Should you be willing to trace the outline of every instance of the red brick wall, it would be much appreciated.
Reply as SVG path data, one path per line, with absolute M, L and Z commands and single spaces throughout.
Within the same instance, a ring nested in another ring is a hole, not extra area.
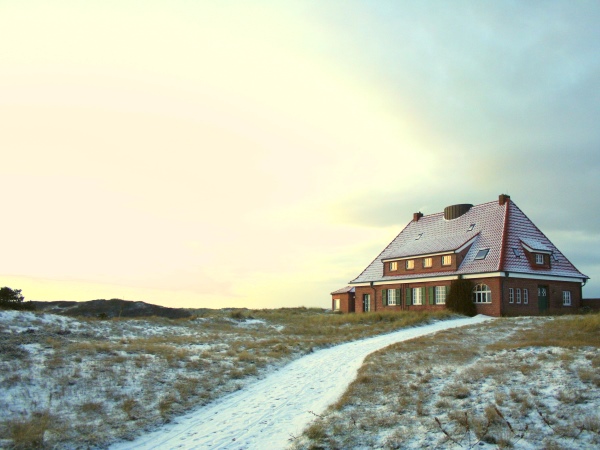
M 544 314 L 563 314 L 578 313 L 581 305 L 581 283 L 577 282 L 571 282 L 514 278 L 508 277 L 503 279 L 503 291 L 504 295 L 503 306 L 503 315 L 507 316 L 528 315 L 540 315 L 538 300 L 538 285 L 543 285 L 548 287 L 548 308 Z M 523 289 L 528 289 L 529 297 L 529 301 L 527 305 L 523 303 L 523 297 L 520 304 L 517 304 L 517 288 Z M 571 291 L 571 306 L 563 306 L 563 291 Z M 509 303 L 509 288 L 514 288 L 514 303 Z
M 590 309 L 594 311 L 600 311 L 600 299 L 596 298 L 590 298 L 586 299 L 582 299 L 580 304 L 582 308 L 585 307 Z
M 345 313 L 354 312 L 354 293 L 347 292 L 349 293 L 336 294 L 332 294 L 332 311 L 336 312 L 335 311 L 335 299 L 340 299 L 340 307 L 339 311 Z

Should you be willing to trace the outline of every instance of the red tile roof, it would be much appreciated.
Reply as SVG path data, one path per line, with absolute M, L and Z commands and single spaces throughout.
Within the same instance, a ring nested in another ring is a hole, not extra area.
M 511 200 L 503 204 L 496 201 L 473 206 L 470 210 L 456 219 L 446 220 L 443 213 L 438 213 L 421 217 L 418 221 L 411 221 L 401 232 L 351 284 L 356 284 L 377 281 L 400 280 L 449 275 L 486 273 L 502 271 L 517 272 L 528 274 L 561 276 L 583 279 L 588 277 L 578 271 L 535 225 L 529 220 Z M 383 261 L 389 259 L 455 251 L 474 238 L 474 240 L 460 267 L 455 271 L 450 271 L 392 276 L 383 276 Z M 552 252 L 551 268 L 543 270 L 531 268 L 524 254 L 521 242 L 536 250 Z M 484 259 L 474 259 L 478 252 L 484 249 L 490 249 Z M 513 248 L 517 248 L 521 253 L 519 259 L 514 255 Z

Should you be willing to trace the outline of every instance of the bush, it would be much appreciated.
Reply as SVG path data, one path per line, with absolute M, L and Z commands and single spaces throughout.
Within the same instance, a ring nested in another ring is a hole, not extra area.
M 473 301 L 473 285 L 471 281 L 463 279 L 452 281 L 446 302 L 447 309 L 471 317 L 477 315 L 476 307 Z
M 12 289 L 8 287 L 2 287 L 0 290 L 0 308 L 8 309 L 23 310 L 35 310 L 35 305 L 30 302 L 24 302 L 24 297 L 21 293 L 21 289 Z

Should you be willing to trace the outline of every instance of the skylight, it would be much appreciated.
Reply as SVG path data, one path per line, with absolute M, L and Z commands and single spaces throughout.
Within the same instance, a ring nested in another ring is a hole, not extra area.
M 515 257 L 520 258 L 520 255 L 518 249 L 515 247 L 512 248 L 512 249 Z
M 485 259 L 489 251 L 489 248 L 485 249 L 480 249 L 475 257 L 475 260 L 481 260 Z
M 416 240 L 418 240 L 422 237 L 423 233 L 419 233 L 415 239 Z
M 467 231 L 472 231 L 474 229 L 475 225 L 475 223 L 474 223 L 470 224 L 470 225 Z

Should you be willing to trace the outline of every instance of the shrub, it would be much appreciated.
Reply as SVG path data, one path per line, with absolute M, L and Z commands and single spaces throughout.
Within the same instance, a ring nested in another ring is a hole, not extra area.
M 35 310 L 35 305 L 31 302 L 24 302 L 24 297 L 21 293 L 21 289 L 12 289 L 8 287 L 2 287 L 0 290 L 0 308 L 20 310 Z
M 471 281 L 463 279 L 452 281 L 446 302 L 447 309 L 471 317 L 477 315 L 476 307 L 473 302 L 472 295 L 473 285 Z

